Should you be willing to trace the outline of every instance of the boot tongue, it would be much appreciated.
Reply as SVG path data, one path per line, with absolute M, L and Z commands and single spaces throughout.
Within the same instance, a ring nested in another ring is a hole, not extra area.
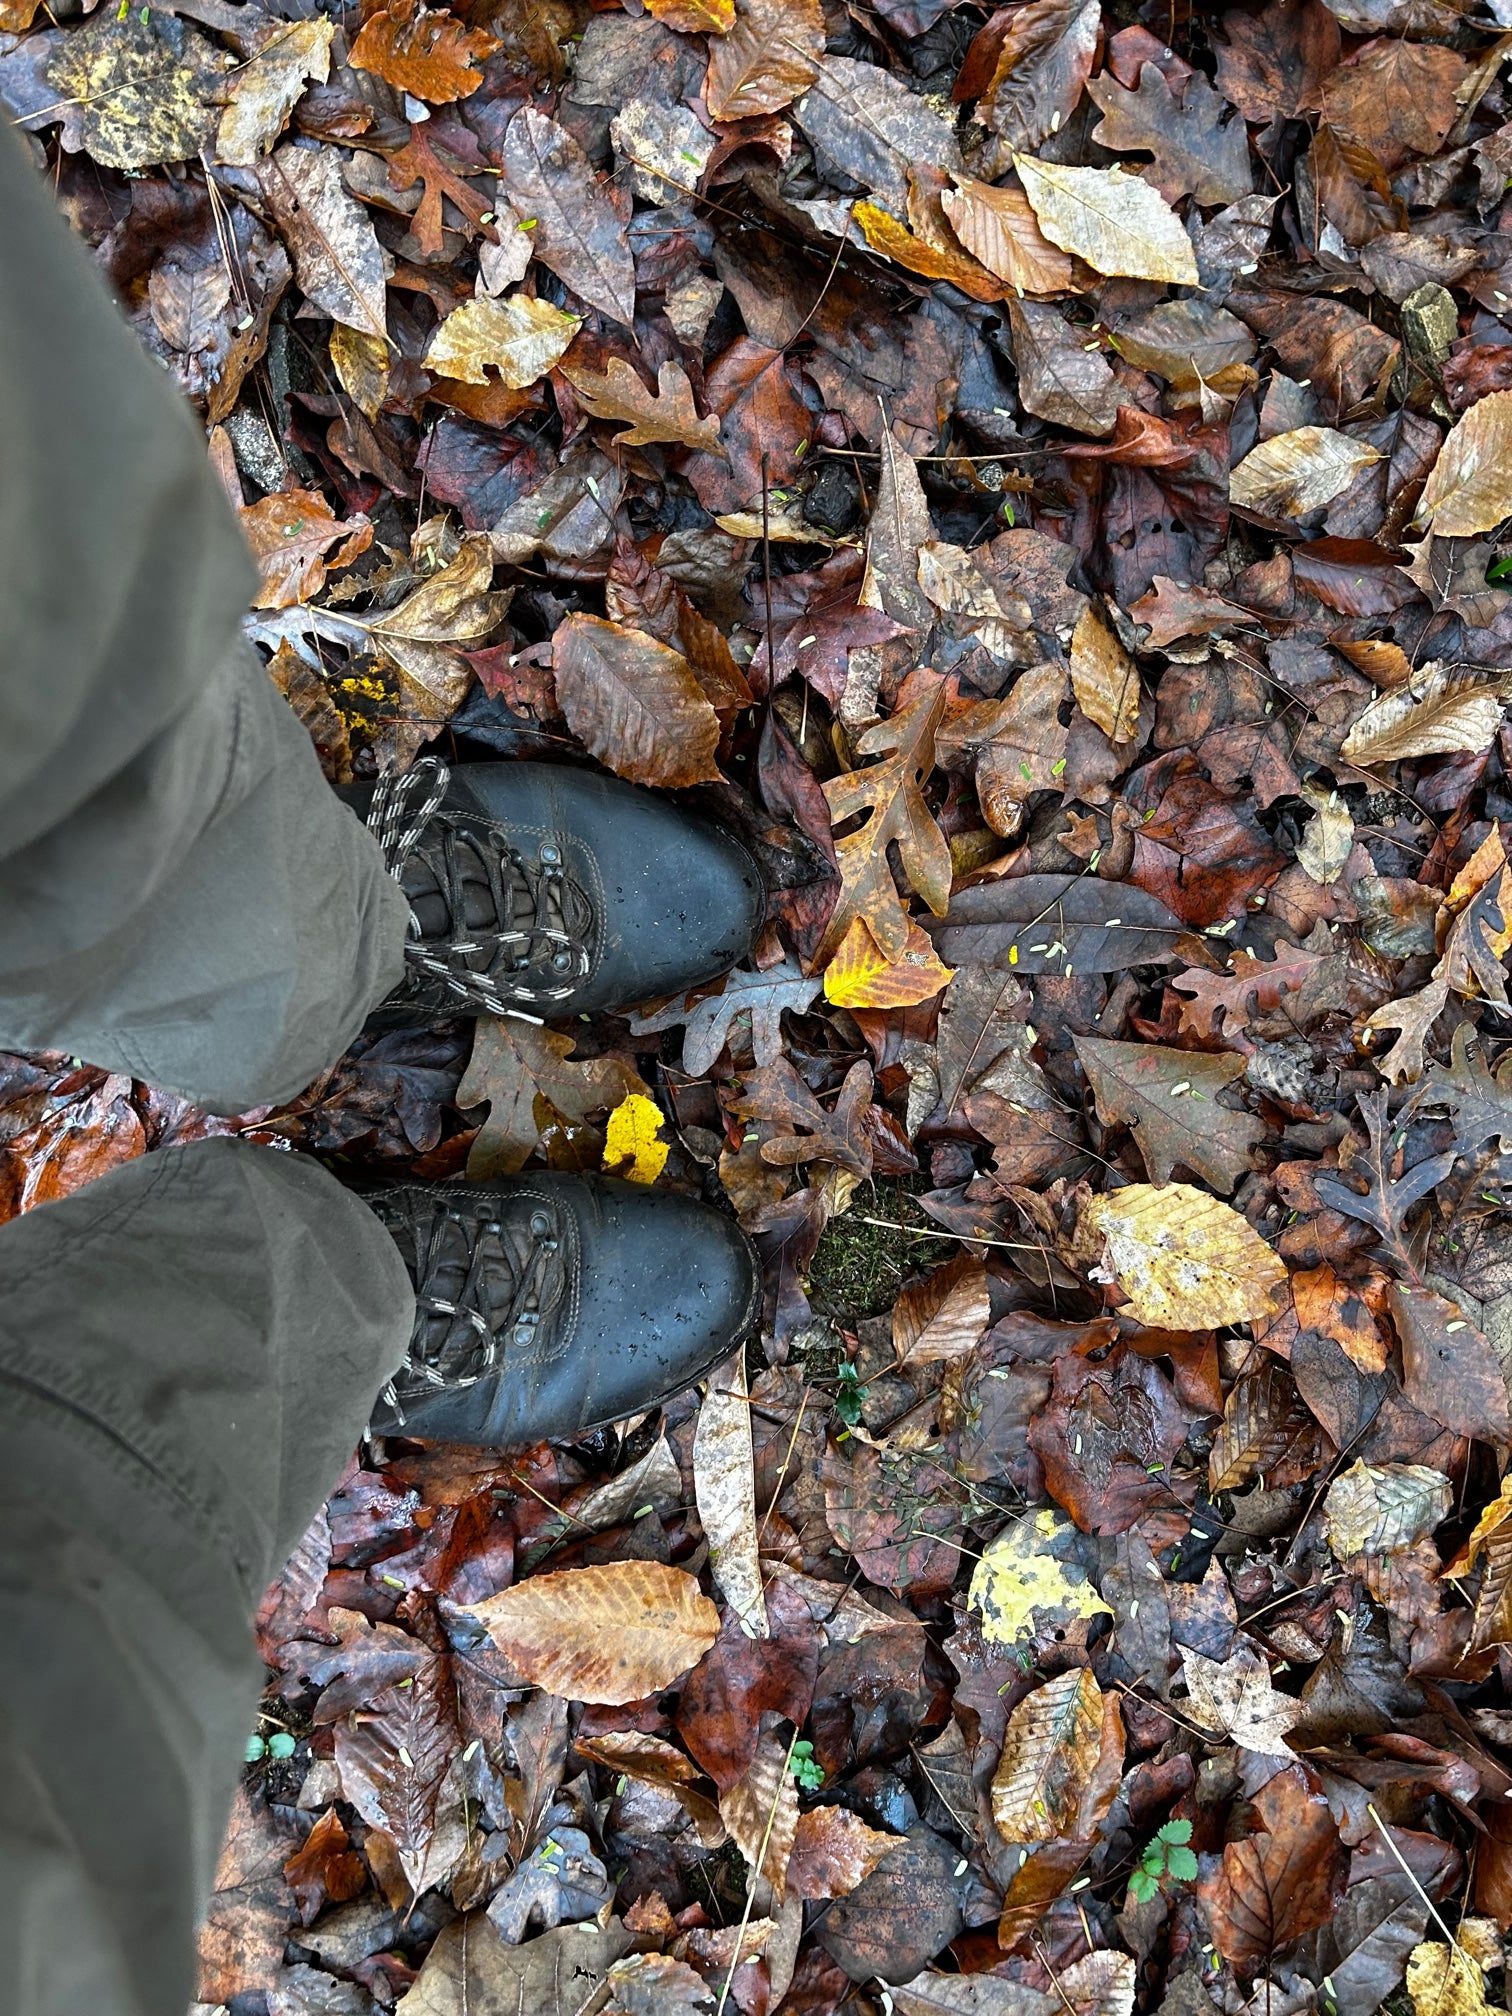
M 525 877 L 507 855 L 501 862 L 504 883 L 513 903 L 514 919 L 499 918 L 490 883 L 471 847 L 458 847 L 459 885 L 455 893 L 457 915 L 438 864 L 430 858 L 430 850 L 422 845 L 405 863 L 400 880 L 424 940 L 443 941 L 475 932 L 495 932 L 511 928 L 530 929 L 534 919 L 534 901 Z

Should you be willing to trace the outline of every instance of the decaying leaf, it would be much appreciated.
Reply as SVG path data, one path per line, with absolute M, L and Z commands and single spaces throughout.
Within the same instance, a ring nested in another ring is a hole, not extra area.
M 1396 1552 L 1428 1537 L 1448 1513 L 1451 1500 L 1450 1480 L 1438 1471 L 1422 1465 L 1397 1463 L 1375 1466 L 1359 1459 L 1338 1477 L 1329 1488 L 1324 1505 L 1330 1547 L 1341 1560 L 1361 1554 L 1379 1555 Z
M 782 110 L 818 77 L 826 33 L 819 0 L 735 0 L 733 26 L 711 46 L 705 98 L 715 120 L 730 121 Z
M 1286 1734 L 1303 1715 L 1299 1703 L 1273 1689 L 1268 1663 L 1255 1645 L 1244 1639 L 1225 1662 L 1214 1661 L 1191 1649 L 1185 1652 L 1183 1670 L 1188 1690 L 1188 1710 L 1193 1720 L 1241 1748 L 1275 1756 L 1287 1756 Z
M 391 0 L 367 12 L 348 59 L 353 67 L 375 73 L 396 90 L 432 103 L 448 103 L 469 96 L 483 80 L 479 65 L 500 46 L 495 38 L 480 30 L 468 28 L 451 13 L 419 4 L 417 0 Z
M 1043 235 L 1033 209 L 1022 190 L 959 176 L 954 190 L 946 190 L 940 198 L 947 218 L 968 253 L 1014 290 L 1030 295 L 1048 295 L 1071 290 L 1074 270 L 1070 258 Z
M 1471 676 L 1456 676 L 1436 661 L 1421 666 L 1406 685 L 1379 695 L 1353 723 L 1340 752 L 1349 762 L 1370 765 L 1429 755 L 1482 750 L 1492 742 L 1502 719 L 1499 690 Z
M 1274 517 L 1302 517 L 1327 505 L 1353 482 L 1359 472 L 1382 459 L 1378 449 L 1329 428 L 1308 426 L 1277 434 L 1256 446 L 1230 473 L 1229 496 L 1234 504 Z
M 502 145 L 501 181 L 520 220 L 530 219 L 533 254 L 586 302 L 622 324 L 633 322 L 635 287 L 634 263 L 626 240 L 629 194 L 619 208 L 612 186 L 599 181 L 581 147 L 562 126 L 528 104 L 511 120 Z
M 969 1608 L 980 1618 L 984 1639 L 1012 1647 L 1028 1645 L 1039 1632 L 1054 1632 L 1076 1619 L 1115 1614 L 1101 1598 L 1078 1560 L 1079 1530 L 1059 1511 L 1052 1507 L 1026 1514 L 1009 1524 L 990 1542 L 973 1570 L 968 1597 Z
M 1031 1844 L 1062 1838 L 1076 1818 L 1082 1796 L 1098 1760 L 1102 1721 L 1102 1693 L 1090 1670 L 1073 1668 L 1049 1680 L 1026 1697 L 1010 1715 L 991 1789 L 992 1819 L 1005 1842 Z
M 718 1614 L 691 1574 L 656 1562 L 627 1560 L 537 1576 L 467 1609 L 529 1682 L 568 1699 L 613 1705 L 642 1698 L 674 1684 L 709 1650 L 718 1634 Z
M 270 23 L 254 35 L 254 51 L 230 83 L 215 142 L 217 158 L 228 166 L 251 167 L 275 144 L 308 83 L 324 83 L 329 76 L 333 23 L 319 19 Z
M 742 1347 L 729 1362 L 711 1372 L 699 1412 L 693 1447 L 694 1485 L 700 1521 L 709 1544 L 711 1569 L 720 1594 L 738 1615 L 748 1636 L 767 1637 L 768 1623 L 759 1558 L 750 1411 Z
M 1098 272 L 1196 286 L 1199 278 L 1190 240 L 1173 212 L 1151 184 L 1115 168 L 1070 167 L 1015 154 L 1014 163 L 1042 232 L 1052 243 L 1082 258 Z
M 469 1153 L 468 1173 L 475 1181 L 512 1174 L 522 1167 L 557 1116 L 582 1123 L 594 1111 L 610 1112 L 631 1095 L 649 1098 L 649 1089 L 634 1070 L 617 1057 L 599 1057 L 580 1062 L 572 1060 L 573 1037 L 510 1018 L 490 1018 L 478 1025 L 470 1064 L 457 1096 L 465 1108 L 489 1104 L 489 1113 Z
M 1245 1073 L 1243 1057 L 1171 1050 L 1153 1044 L 1127 1044 L 1080 1036 L 1075 1038 L 1077 1052 L 1093 1088 L 1100 1117 L 1105 1123 L 1122 1122 L 1133 1125 L 1148 1172 L 1155 1183 L 1167 1183 L 1177 1163 L 1205 1179 L 1220 1191 L 1231 1192 L 1251 1163 L 1254 1146 L 1265 1134 L 1264 1122 L 1220 1103 L 1219 1094 Z
M 1093 1200 L 1086 1213 L 1090 1230 L 1105 1242 L 1107 1272 L 1127 1298 L 1131 1313 L 1141 1322 L 1172 1329 L 1198 1329 L 1248 1321 L 1269 1314 L 1288 1277 L 1283 1263 L 1238 1212 L 1186 1184 L 1174 1183 L 1164 1186 L 1132 1185 Z
M 259 564 L 261 581 L 256 601 L 258 607 L 283 608 L 311 599 L 323 587 L 327 572 L 347 566 L 372 544 L 373 526 L 365 517 L 338 521 L 318 492 L 294 491 L 268 496 L 239 513 L 243 531 Z M 333 556 L 331 548 L 344 541 Z
M 386 281 L 392 270 L 392 258 L 380 248 L 372 223 L 344 187 L 339 152 L 330 146 L 307 148 L 290 144 L 280 147 L 256 168 L 261 193 L 291 252 L 300 285 L 312 303 L 335 320 L 372 337 L 386 339 Z
M 884 1858 L 901 1845 L 901 1836 L 874 1829 L 842 1807 L 822 1806 L 799 1815 L 787 1874 L 788 1888 L 806 1901 L 826 1901 L 850 1894 Z
M 490 368 L 498 372 L 503 384 L 515 390 L 530 386 L 547 373 L 565 353 L 581 326 L 579 319 L 536 298 L 519 294 L 505 299 L 475 299 L 454 310 L 438 328 L 425 355 L 425 367 L 457 381 L 482 385 L 488 383 Z
M 568 360 L 562 370 L 583 405 L 597 417 L 630 424 L 628 431 L 618 437 L 622 446 L 637 446 L 655 442 L 671 442 L 723 456 L 717 418 L 701 419 L 695 408 L 687 373 L 680 364 L 670 361 L 661 364 L 656 393 L 649 391 L 640 377 L 622 358 L 611 357 L 602 375 Z
M 1431 470 L 1418 507 L 1418 519 L 1440 537 L 1465 537 L 1492 530 L 1512 512 L 1512 391 L 1496 391 L 1475 402 L 1450 431 Z
M 1482 2016 L 1487 2006 L 1484 1975 L 1480 1966 L 1459 1941 L 1453 1947 L 1433 1940 L 1418 1945 L 1407 1960 L 1406 1982 L 1415 2016 Z
M 1297 1763 L 1276 1774 L 1254 1795 L 1253 1833 L 1224 1847 L 1221 1866 L 1198 1885 L 1217 1949 L 1232 1964 L 1250 1973 L 1269 1960 L 1274 1951 L 1329 1919 L 1343 1891 L 1349 1861 L 1327 1801 L 1306 1767 Z
M 1128 743 L 1138 726 L 1141 689 L 1138 668 L 1114 632 L 1090 604 L 1078 620 L 1070 641 L 1071 686 L 1082 712 L 1116 743 Z
M 645 634 L 593 616 L 574 615 L 561 624 L 552 642 L 556 692 L 572 730 L 608 767 L 638 783 L 676 788 L 719 777 L 714 758 L 719 736 L 719 720 L 682 655 Z
M 136 8 L 125 11 L 107 8 L 95 13 L 84 26 L 61 38 L 46 63 L 46 81 L 54 97 L 80 107 L 80 142 L 102 166 L 132 171 L 160 163 L 193 160 L 208 143 L 217 123 L 216 91 L 222 73 L 231 68 L 232 59 L 192 26 Z

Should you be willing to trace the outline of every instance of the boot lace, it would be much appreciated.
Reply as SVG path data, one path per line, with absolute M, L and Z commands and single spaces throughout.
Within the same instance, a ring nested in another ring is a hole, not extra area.
M 481 834 L 468 815 L 442 812 L 451 770 L 439 757 L 423 757 L 403 776 L 389 769 L 380 774 L 367 817 L 390 876 L 403 887 L 404 869 L 417 852 L 429 870 L 450 922 L 445 938 L 426 938 L 412 904 L 405 954 L 414 981 L 437 981 L 469 1006 L 539 1024 L 545 1017 L 522 1010 L 520 1002 L 549 1004 L 568 999 L 591 968 L 589 899 L 564 865 L 561 848 L 548 842 L 532 862 L 493 833 Z M 481 887 L 487 891 L 494 927 L 482 931 L 467 926 L 467 893 Z
M 461 1389 L 475 1384 L 500 1366 L 510 1345 L 523 1350 L 534 1346 L 563 1298 L 566 1276 L 560 1231 L 553 1212 L 537 1202 L 528 1212 L 486 1219 L 468 1217 L 453 1208 L 419 1212 L 399 1206 L 378 1207 L 393 1229 L 397 1218 L 413 1243 L 416 1319 L 408 1354 L 381 1395 L 402 1425 L 406 1419 L 403 1402 L 433 1388 Z

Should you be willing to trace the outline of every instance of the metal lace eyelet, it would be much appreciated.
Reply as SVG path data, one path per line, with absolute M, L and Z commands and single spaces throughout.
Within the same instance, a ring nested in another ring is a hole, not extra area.
M 560 864 L 562 856 L 559 848 L 552 844 L 548 843 L 543 845 L 540 850 L 540 859 L 544 865 L 553 866 Z
M 540 1210 L 532 1214 L 529 1223 L 529 1228 L 532 1234 L 539 1238 L 549 1233 L 551 1229 L 551 1222 L 547 1214 Z
M 485 1221 L 482 1228 L 484 1232 L 491 1234 L 498 1235 L 502 1230 L 500 1221 Z
M 512 1334 L 514 1343 L 518 1346 L 524 1347 L 529 1345 L 532 1341 L 532 1330 L 530 1326 L 522 1323 L 516 1327 Z
M 573 961 L 570 953 L 564 950 L 558 952 L 553 956 L 552 965 L 555 970 L 564 972 L 571 969 Z

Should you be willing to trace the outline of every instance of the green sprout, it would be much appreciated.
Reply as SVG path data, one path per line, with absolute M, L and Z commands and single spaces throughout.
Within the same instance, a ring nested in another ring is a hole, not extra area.
M 1165 1823 L 1143 1850 L 1139 1863 L 1129 1879 L 1129 1892 L 1137 1902 L 1148 1902 L 1167 1884 L 1193 1881 L 1198 1873 L 1197 1858 L 1188 1845 L 1192 1834 L 1192 1823 L 1188 1820 L 1172 1820 Z
M 267 1759 L 278 1761 L 285 1761 L 295 1753 L 296 1739 L 288 1732 L 280 1731 L 265 1739 L 261 1735 L 255 1734 L 248 1738 L 244 1753 L 244 1761 L 248 1764 L 255 1764 Z
M 861 1421 L 862 1413 L 863 1390 L 857 1367 L 851 1361 L 842 1361 L 837 1368 L 837 1377 L 841 1386 L 835 1397 L 835 1413 L 848 1428 L 853 1428 Z
M 813 1743 L 807 1740 L 801 1740 L 793 1744 L 789 1766 L 790 1774 L 803 1790 L 813 1792 L 822 1789 L 825 1778 L 824 1769 L 814 1756 Z

